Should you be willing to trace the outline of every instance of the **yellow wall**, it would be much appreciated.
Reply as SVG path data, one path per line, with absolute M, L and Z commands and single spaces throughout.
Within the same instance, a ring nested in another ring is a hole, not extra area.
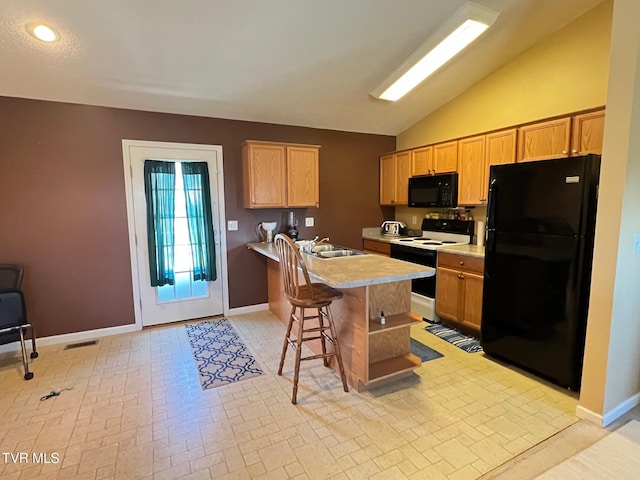
M 528 51 L 398 136 L 397 149 L 403 149 L 469 135 L 606 104 L 607 112 L 588 327 L 579 412 L 605 425 L 640 402 L 640 261 L 640 255 L 633 253 L 633 237 L 640 232 L 640 128 L 640 4 L 635 0 L 614 0 L 607 0 L 543 42 Z M 402 218 L 424 212 L 398 207 L 395 214 Z M 474 216 L 477 221 L 485 209 L 477 208 Z
M 524 53 L 398 136 L 397 143 L 398 150 L 455 138 L 603 105 L 606 101 L 611 23 L 613 0 L 607 0 L 545 40 Z
M 635 0 L 615 0 L 613 19 L 609 89 L 597 218 L 592 282 L 581 396 L 578 412 L 602 417 L 602 424 L 607 424 L 638 403 L 640 396 L 640 256 L 633 251 L 634 235 L 640 234 L 640 136 L 640 22 L 640 4 Z

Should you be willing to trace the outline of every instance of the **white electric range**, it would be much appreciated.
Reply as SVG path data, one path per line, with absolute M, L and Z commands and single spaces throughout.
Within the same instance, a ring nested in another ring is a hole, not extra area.
M 470 244 L 474 229 L 474 221 L 432 219 L 424 219 L 422 223 L 422 236 L 416 237 L 394 238 L 391 242 L 391 257 L 435 268 L 437 267 L 437 250 L 444 247 Z M 412 310 L 427 319 L 433 321 L 437 320 L 435 310 L 435 296 L 437 281 L 437 275 L 430 277 L 412 280 Z

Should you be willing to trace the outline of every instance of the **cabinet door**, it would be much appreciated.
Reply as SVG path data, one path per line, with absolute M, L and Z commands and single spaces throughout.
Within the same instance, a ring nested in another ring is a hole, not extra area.
M 270 208 L 286 206 L 286 172 L 285 149 L 284 145 L 256 144 L 245 144 L 243 148 L 243 166 L 244 208 Z
M 525 126 L 519 129 L 518 146 L 518 161 L 544 160 L 569 156 L 569 150 L 571 117 L 554 120 Z
M 434 166 L 435 173 L 457 172 L 458 156 L 458 141 L 452 141 L 439 144 L 433 146 Z
M 481 200 L 482 203 L 486 203 L 488 196 L 488 187 L 490 166 L 495 165 L 513 163 L 516 161 L 516 149 L 517 129 L 511 129 L 492 133 L 486 135 L 485 171 L 483 173 Z
M 395 156 L 393 155 L 380 156 L 380 205 L 394 205 L 395 199 L 396 175 Z
M 315 147 L 296 146 L 286 146 L 287 156 L 287 205 L 290 207 L 319 207 L 319 149 Z
M 395 205 L 408 205 L 408 180 L 411 175 L 411 163 L 412 159 L 410 150 L 405 152 L 401 152 L 395 155 L 396 159 L 396 176 L 395 199 Z
M 437 267 L 436 296 L 436 313 L 443 318 L 460 323 L 459 310 L 460 297 L 462 284 L 461 278 L 459 278 L 460 272 L 446 268 Z
M 412 165 L 411 172 L 412 176 L 425 175 L 431 174 L 434 172 L 433 167 L 433 150 L 432 146 L 427 146 L 412 150 Z
M 576 156 L 589 154 L 590 153 L 601 154 L 603 141 L 605 113 L 604 110 L 588 113 L 573 117 L 572 138 L 572 149 L 571 154 Z
M 466 272 L 462 272 L 464 287 L 464 291 L 461 304 L 462 308 L 461 318 L 464 324 L 479 332 L 481 325 L 482 310 L 483 276 L 476 274 Z
M 485 135 L 475 137 L 462 139 L 458 141 L 458 158 L 459 168 L 458 203 L 461 205 L 477 205 L 482 204 L 485 168 L 485 147 L 486 139 Z

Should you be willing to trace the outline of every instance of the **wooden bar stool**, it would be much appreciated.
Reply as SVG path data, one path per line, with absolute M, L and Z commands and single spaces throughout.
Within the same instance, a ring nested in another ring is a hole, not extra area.
M 292 403 L 297 404 L 297 396 L 300 361 L 322 358 L 325 366 L 329 367 L 329 358 L 335 356 L 337 360 L 344 391 L 349 392 L 334 324 L 329 306 L 332 302 L 343 297 L 342 292 L 321 283 L 312 283 L 307 269 L 299 250 L 290 238 L 282 233 L 275 236 L 275 245 L 279 256 L 281 273 L 284 286 L 284 293 L 292 307 L 284 340 L 278 372 L 281 376 L 288 345 L 295 349 L 295 363 L 292 398 Z M 305 341 L 320 340 L 322 350 L 321 354 L 301 357 L 302 345 Z M 305 321 L 318 318 L 318 325 L 313 327 L 305 328 Z M 294 321 L 298 324 L 296 337 L 291 339 L 291 333 Z M 304 315 L 307 309 L 317 310 L 317 315 Z M 328 351 L 326 341 L 330 342 L 333 346 L 333 351 Z M 299 272 L 302 273 L 304 284 L 300 279 Z M 295 313 L 299 309 L 299 314 Z

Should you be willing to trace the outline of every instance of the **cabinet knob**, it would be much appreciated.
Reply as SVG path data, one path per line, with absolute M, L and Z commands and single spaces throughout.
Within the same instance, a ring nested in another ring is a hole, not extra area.
M 460 279 L 464 279 L 464 275 L 460 274 L 458 274 L 458 278 Z
M 564 150 L 563 149 L 562 154 L 567 154 L 567 152 L 568 151 Z
M 572 152 L 573 154 L 577 154 L 579 152 L 575 149 L 573 149 Z
M 464 265 L 464 261 L 459 261 L 459 263 L 460 265 Z

